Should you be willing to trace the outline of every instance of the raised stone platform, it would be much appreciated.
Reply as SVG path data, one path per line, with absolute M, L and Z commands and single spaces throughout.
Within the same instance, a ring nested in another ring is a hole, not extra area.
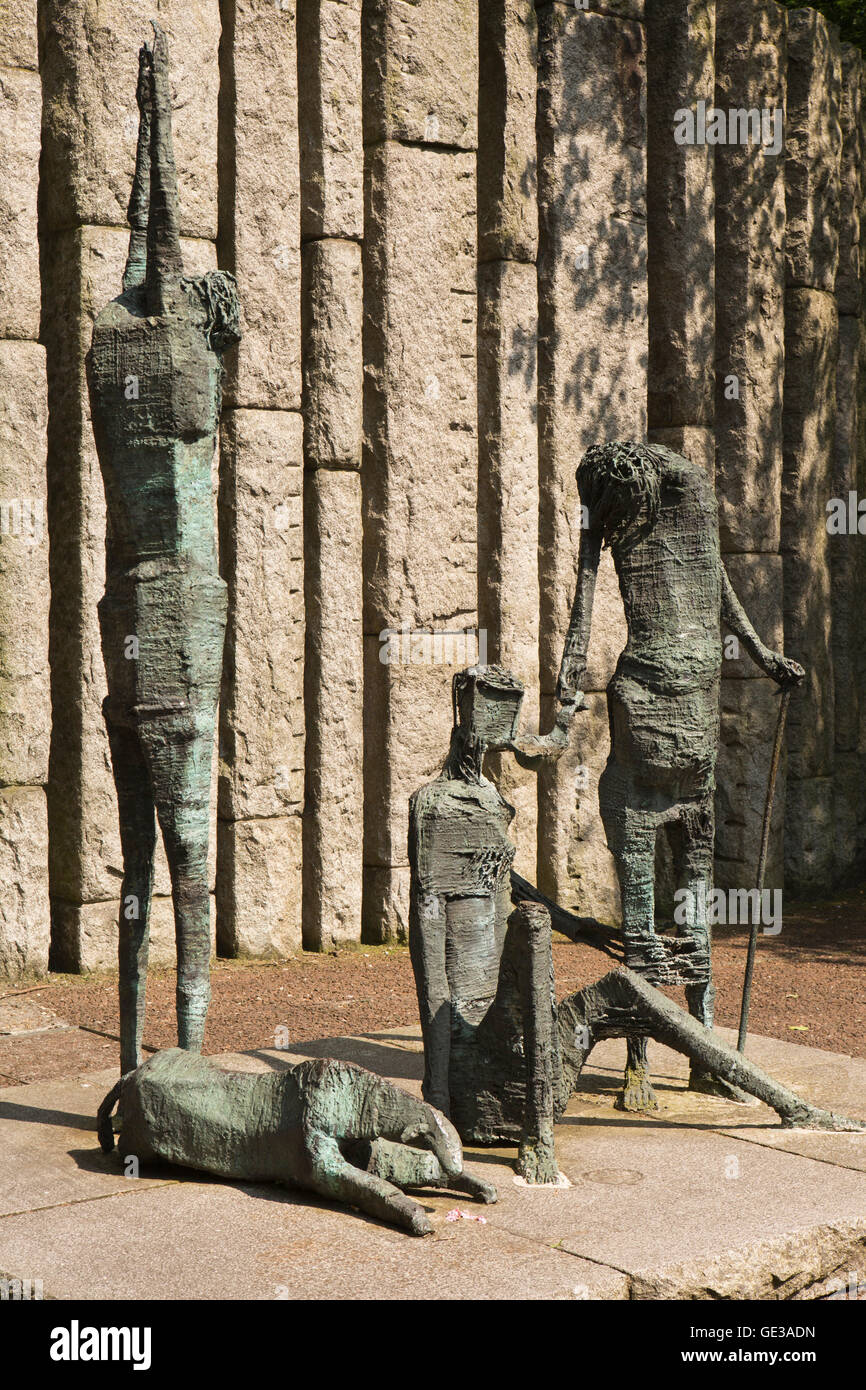
M 0 1276 L 39 1280 L 45 1296 L 61 1299 L 694 1299 L 800 1299 L 866 1296 L 866 1135 L 782 1131 L 771 1111 L 690 1095 L 685 1089 L 687 1062 L 661 1046 L 650 1044 L 652 1071 L 663 1109 L 654 1117 L 627 1116 L 612 1108 L 625 1060 L 623 1042 L 598 1045 L 585 1072 L 585 1092 L 571 1103 L 556 1134 L 558 1162 L 572 1185 L 564 1190 L 530 1189 L 515 1183 L 507 1149 L 467 1150 L 468 1165 L 498 1183 L 500 1203 L 488 1208 L 448 1194 L 425 1196 L 436 1234 L 417 1240 L 353 1212 L 280 1188 L 215 1182 L 174 1170 L 126 1179 L 116 1157 L 103 1157 L 96 1144 L 94 1111 L 117 1074 L 109 1071 L 0 1090 Z M 866 1061 L 763 1038 L 752 1038 L 748 1054 L 766 1070 L 821 1105 L 866 1120 Z M 417 1030 L 401 1027 L 362 1037 L 296 1042 L 289 1051 L 231 1056 L 231 1065 L 280 1066 L 307 1056 L 330 1055 L 357 1062 L 419 1094 L 423 1060 Z

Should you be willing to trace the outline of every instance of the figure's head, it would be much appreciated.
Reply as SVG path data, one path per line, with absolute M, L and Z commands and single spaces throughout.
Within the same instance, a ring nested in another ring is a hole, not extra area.
M 587 450 L 577 470 L 577 481 L 581 502 L 587 509 L 590 530 L 600 534 L 605 544 L 622 550 L 629 549 L 654 527 L 661 504 L 663 451 L 650 445 L 626 441 L 615 441 L 594 446 Z
M 516 734 L 524 691 L 523 685 L 504 667 L 497 665 L 471 667 L 454 675 L 452 690 L 454 713 L 454 724 L 487 749 L 498 750 L 508 746 Z

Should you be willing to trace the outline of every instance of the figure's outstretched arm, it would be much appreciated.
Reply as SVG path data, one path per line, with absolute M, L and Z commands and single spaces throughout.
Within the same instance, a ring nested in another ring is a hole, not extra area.
M 508 745 L 520 765 L 531 770 L 538 770 L 544 762 L 558 759 L 568 744 L 570 728 L 574 714 L 585 705 L 581 689 L 585 680 L 594 594 L 601 549 L 601 533 L 586 530 L 581 536 L 577 585 L 563 652 L 556 692 L 559 707 L 553 728 L 548 734 L 537 736 L 521 736 Z
M 127 291 L 143 284 L 146 276 L 147 258 L 147 235 L 150 199 L 150 153 L 153 88 L 152 54 L 146 44 L 139 51 L 139 69 L 137 91 L 137 100 L 139 111 L 139 125 L 135 172 L 128 209 L 127 217 L 131 230 L 128 254 L 123 279 L 123 290 Z
M 154 22 L 154 40 L 152 53 L 153 79 L 150 178 L 150 204 L 147 238 L 147 276 L 148 306 L 153 314 L 163 315 L 169 309 L 183 273 L 183 263 L 180 243 L 177 180 L 173 151 L 171 105 L 167 40 L 164 31 Z
M 721 615 L 723 621 L 733 634 L 739 638 L 754 661 L 765 673 L 783 687 L 798 684 L 805 676 L 804 668 L 798 663 L 770 650 L 761 640 L 751 623 L 734 591 L 724 566 L 722 564 L 722 592 Z

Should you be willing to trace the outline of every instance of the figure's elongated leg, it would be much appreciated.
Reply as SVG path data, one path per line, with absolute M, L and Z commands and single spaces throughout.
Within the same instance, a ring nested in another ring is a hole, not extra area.
M 343 1156 L 334 1137 L 307 1130 L 305 1137 L 306 1147 L 310 1164 L 309 1185 L 319 1196 L 356 1206 L 370 1216 L 397 1225 L 415 1235 L 424 1235 L 430 1233 L 432 1226 L 423 1208 L 390 1183 L 382 1179 L 353 1166 Z
M 419 900 L 410 920 L 409 947 L 416 985 L 424 1046 L 424 1074 L 422 1093 L 424 1100 L 448 1115 L 450 1108 L 449 1075 L 452 1004 L 446 970 L 446 904 L 440 896 L 433 894 L 419 894 Z
M 527 1181 L 534 1184 L 554 1184 L 559 1178 L 554 1143 L 554 1052 L 555 1044 L 552 991 L 551 926 L 548 910 L 542 904 L 524 903 L 517 909 L 516 916 L 525 936 L 523 994 L 524 1051 L 527 1071 L 525 1112 L 516 1172 Z
M 124 871 L 121 892 L 118 945 L 121 1070 L 124 1074 L 140 1064 L 144 1016 L 149 938 L 149 921 L 154 872 L 154 860 L 156 836 L 153 798 L 147 765 L 135 730 L 112 724 L 108 711 L 104 708 L 117 795 Z
M 209 837 L 210 779 L 214 726 L 206 720 L 200 728 L 189 715 L 174 720 L 147 720 L 147 747 L 157 811 L 171 876 L 177 948 L 177 994 L 178 1046 L 195 1053 L 201 1050 L 210 995 L 209 969 L 211 946 L 207 861 Z
M 616 847 L 613 851 L 620 886 L 625 946 L 625 964 L 629 964 L 633 949 L 639 945 L 645 949 L 647 941 L 655 936 L 654 917 L 656 818 L 649 813 L 631 812 L 622 808 L 618 811 L 623 823 L 614 837 L 608 832 L 608 844 L 613 837 Z M 630 1034 L 627 1038 L 627 1058 L 623 1089 L 616 1101 L 617 1108 L 636 1112 L 658 1110 L 658 1101 L 650 1082 L 646 1036 Z M 607 830 L 609 815 L 604 821 Z
M 684 933 L 693 939 L 701 952 L 706 956 L 708 977 L 705 983 L 686 986 L 685 992 L 689 1013 L 708 1029 L 713 1027 L 715 992 L 711 963 L 711 926 L 709 920 L 709 905 L 713 899 L 714 808 L 712 795 L 698 803 L 685 808 L 679 824 L 680 838 L 680 869 L 682 886 L 687 889 L 686 905 L 687 911 Z M 712 1075 L 698 1062 L 692 1059 L 688 1089 L 726 1099 L 745 1100 L 745 1096 L 723 1079 Z

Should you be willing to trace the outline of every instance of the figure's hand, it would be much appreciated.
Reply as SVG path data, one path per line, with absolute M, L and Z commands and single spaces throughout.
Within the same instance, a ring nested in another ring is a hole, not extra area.
M 784 689 L 794 687 L 801 683 L 805 676 L 805 669 L 797 662 L 784 656 L 780 653 L 769 652 L 765 660 L 765 669 L 768 675 Z
M 140 112 L 149 111 L 152 100 L 152 52 L 146 45 L 142 45 L 139 52 L 139 68 L 137 90 L 136 94 L 138 107 Z
M 578 692 L 561 703 L 553 728 L 548 734 L 519 736 L 507 745 L 520 766 L 537 772 L 543 765 L 557 761 L 568 746 L 571 723 L 576 712 L 587 707 L 582 692 Z

